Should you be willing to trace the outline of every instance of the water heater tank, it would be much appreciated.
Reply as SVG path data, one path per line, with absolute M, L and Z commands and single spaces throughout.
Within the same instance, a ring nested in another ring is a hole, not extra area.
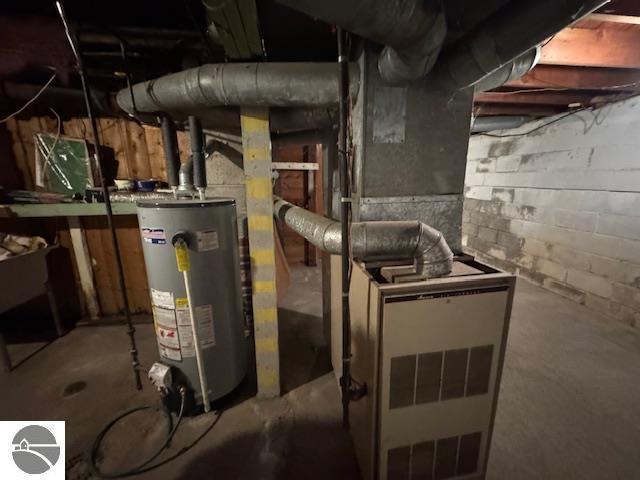
M 178 233 L 187 239 L 191 266 L 189 271 L 195 314 L 210 400 L 218 398 L 230 392 L 241 382 L 247 370 L 249 340 L 246 336 L 242 302 L 235 201 L 231 199 L 218 198 L 206 200 L 159 200 L 138 202 L 137 209 L 158 347 L 162 362 L 174 367 L 176 380 L 187 384 L 195 393 L 195 399 L 199 404 L 202 399 L 188 304 L 183 274 L 178 271 L 172 239 Z

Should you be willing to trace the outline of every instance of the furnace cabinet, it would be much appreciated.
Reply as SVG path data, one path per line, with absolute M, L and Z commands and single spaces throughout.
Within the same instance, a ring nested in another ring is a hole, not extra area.
M 402 274 L 406 267 L 384 267 L 354 263 L 351 276 L 350 305 L 352 328 L 352 377 L 359 382 L 366 382 L 368 392 L 364 397 L 351 403 L 351 432 L 364 480 L 481 479 L 485 477 L 497 402 L 516 277 L 475 262 L 470 256 L 456 260 L 451 276 L 418 281 Z M 331 341 L 332 345 L 332 361 L 337 378 L 341 376 L 340 258 L 332 257 Z

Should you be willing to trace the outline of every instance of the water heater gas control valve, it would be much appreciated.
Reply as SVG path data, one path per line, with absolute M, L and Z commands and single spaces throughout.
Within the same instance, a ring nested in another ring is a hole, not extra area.
M 170 391 L 172 388 L 172 376 L 170 367 L 159 362 L 155 362 L 150 369 L 148 373 L 148 377 L 151 382 L 158 390 L 165 391 Z

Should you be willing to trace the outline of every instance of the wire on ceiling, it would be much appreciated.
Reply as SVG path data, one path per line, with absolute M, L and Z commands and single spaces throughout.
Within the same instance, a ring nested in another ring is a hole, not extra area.
M 19 109 L 13 113 L 4 118 L 5 119 L 0 120 L 0 124 L 6 123 L 12 118 L 18 115 L 22 112 L 40 97 L 53 81 L 56 77 L 57 73 L 54 68 L 54 72 L 47 82 L 43 86 L 38 92 Z

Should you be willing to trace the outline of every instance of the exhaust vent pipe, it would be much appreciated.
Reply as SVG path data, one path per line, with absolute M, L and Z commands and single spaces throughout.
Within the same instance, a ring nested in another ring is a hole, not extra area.
M 178 145 L 176 126 L 172 119 L 166 115 L 161 116 L 161 131 L 165 156 L 168 185 L 175 191 L 179 185 L 179 179 L 180 159 Z
M 431 277 L 437 277 L 450 274 L 453 264 L 453 254 L 441 232 L 423 223 L 416 221 L 375 221 L 352 223 L 350 232 L 351 244 L 351 254 L 354 259 L 364 261 L 406 261 L 413 260 L 416 267 L 416 273 Z M 274 201 L 274 214 L 280 220 L 319 249 L 334 254 L 341 254 L 341 237 L 340 222 L 315 214 L 276 197 Z
M 303 107 L 330 107 L 338 104 L 338 70 L 335 63 L 227 63 L 223 64 L 209 64 L 172 74 L 153 80 L 133 85 L 133 94 L 136 108 L 134 112 L 129 89 L 124 89 L 119 92 L 116 99 L 119 106 L 128 113 L 173 112 L 191 113 L 213 107 L 234 106 Z M 350 75 L 351 95 L 356 96 L 359 82 L 359 73 L 356 65 L 350 65 Z
M 513 0 L 488 19 L 472 34 L 462 38 L 452 47 L 442 54 L 438 63 L 433 72 L 441 82 L 454 90 L 466 88 L 476 84 L 502 67 L 509 64 L 544 41 L 544 40 L 608 2 L 608 0 Z
M 378 69 L 382 78 L 389 83 L 398 83 L 419 78 L 427 74 L 435 63 L 446 35 L 447 30 L 442 0 L 352 0 L 348 2 L 341 0 L 278 0 L 279 3 L 370 40 L 385 45 L 378 59 Z

